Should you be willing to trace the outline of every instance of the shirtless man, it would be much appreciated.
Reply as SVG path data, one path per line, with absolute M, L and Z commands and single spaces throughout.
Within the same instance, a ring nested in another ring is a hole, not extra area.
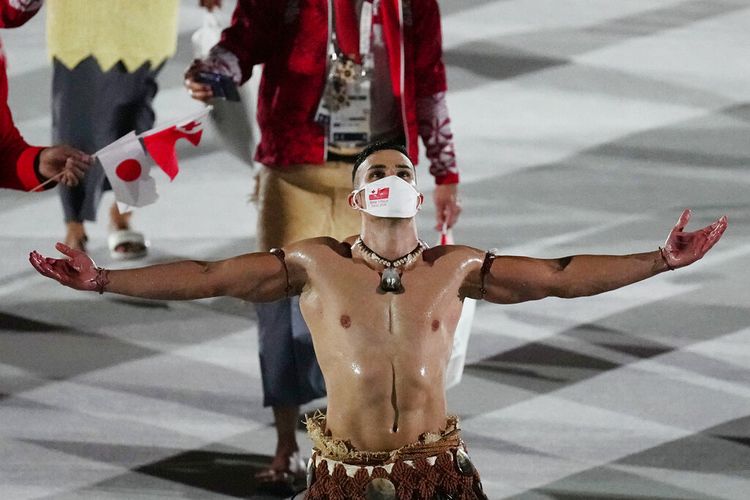
M 309 326 L 328 391 L 328 414 L 308 420 L 308 429 L 315 446 L 308 475 L 308 498 L 486 498 L 457 431 L 455 417 L 448 417 L 443 377 L 452 348 L 452 339 L 465 296 L 505 304 L 553 296 L 569 298 L 603 293 L 697 261 L 718 241 L 727 226 L 726 216 L 696 232 L 684 232 L 691 212 L 685 211 L 661 248 L 645 253 L 618 256 L 586 255 L 549 259 L 493 255 L 467 246 L 442 246 L 429 249 L 419 241 L 414 217 L 423 198 L 416 190 L 414 167 L 399 145 L 379 144 L 366 149 L 354 167 L 350 206 L 362 211 L 361 233 L 342 242 L 329 238 L 303 240 L 276 251 L 252 253 L 217 262 L 184 261 L 128 270 L 99 269 L 87 255 L 58 243 L 57 247 L 68 259 L 45 258 L 33 251 L 29 260 L 40 273 L 73 288 L 155 299 L 186 300 L 227 295 L 255 302 L 271 301 L 299 294 L 302 313 Z

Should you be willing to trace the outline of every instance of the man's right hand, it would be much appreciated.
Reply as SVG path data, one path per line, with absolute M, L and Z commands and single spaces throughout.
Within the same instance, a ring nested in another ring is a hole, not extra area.
M 208 102 L 213 96 L 213 92 L 210 85 L 196 81 L 197 76 L 200 71 L 208 71 L 204 62 L 199 59 L 195 59 L 191 65 L 186 71 L 184 77 L 184 84 L 190 96 L 195 99 L 204 102 Z
M 56 249 L 69 258 L 57 259 L 43 256 L 36 251 L 32 251 L 29 256 L 29 260 L 32 265 L 40 274 L 53 279 L 66 286 L 79 290 L 94 291 L 99 289 L 99 283 L 97 283 L 97 277 L 99 270 L 93 260 L 85 253 L 79 250 L 73 249 L 62 243 L 57 242 Z

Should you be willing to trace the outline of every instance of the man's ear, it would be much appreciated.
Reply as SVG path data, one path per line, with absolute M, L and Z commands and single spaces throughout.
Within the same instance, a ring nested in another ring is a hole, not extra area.
M 355 198 L 355 197 L 357 193 L 356 191 L 352 191 L 348 196 L 347 198 L 347 202 L 351 209 L 357 209 L 360 208 L 356 205 Z
M 421 207 L 424 203 L 424 195 L 421 193 L 419 193 L 417 208 L 418 209 L 422 208 Z

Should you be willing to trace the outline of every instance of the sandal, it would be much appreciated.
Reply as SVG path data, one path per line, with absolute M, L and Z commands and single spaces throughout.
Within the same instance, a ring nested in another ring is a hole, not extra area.
M 285 483 L 290 484 L 294 482 L 295 476 L 292 472 L 288 471 L 277 470 L 272 468 L 267 468 L 255 474 L 255 479 L 260 483 Z
M 304 482 L 306 478 L 306 464 L 299 452 L 295 452 L 288 458 L 288 465 L 286 469 L 282 470 L 269 467 L 255 474 L 255 478 L 259 487 L 266 491 L 275 490 L 292 490 L 297 486 L 300 481 Z
M 116 230 L 111 232 L 108 237 L 108 246 L 111 258 L 115 260 L 130 260 L 144 258 L 147 254 L 148 243 L 145 239 L 142 233 L 126 229 L 121 230 Z

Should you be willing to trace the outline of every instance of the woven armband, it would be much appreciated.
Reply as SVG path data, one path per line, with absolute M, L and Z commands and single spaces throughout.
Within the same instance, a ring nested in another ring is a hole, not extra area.
M 285 291 L 286 297 L 289 297 L 291 292 L 291 285 L 289 279 L 289 274 L 287 266 L 285 260 L 285 255 L 284 251 L 280 248 L 272 248 L 269 252 L 278 258 L 282 265 L 284 269 L 286 277 L 286 286 Z
M 104 293 L 104 289 L 109 282 L 108 274 L 109 276 L 109 270 L 105 269 L 106 268 L 97 267 L 97 274 L 93 281 L 96 286 L 95 290 L 101 295 Z
M 669 262 L 667 258 L 664 253 L 664 249 L 662 247 L 658 247 L 661 257 L 663 261 L 667 267 L 668 270 L 673 271 L 675 270 L 675 266 L 674 268 Z
M 491 268 L 493 262 L 496 256 L 492 251 L 487 251 L 480 272 L 480 290 L 481 296 L 483 299 L 487 292 L 485 285 L 486 276 L 489 272 Z

